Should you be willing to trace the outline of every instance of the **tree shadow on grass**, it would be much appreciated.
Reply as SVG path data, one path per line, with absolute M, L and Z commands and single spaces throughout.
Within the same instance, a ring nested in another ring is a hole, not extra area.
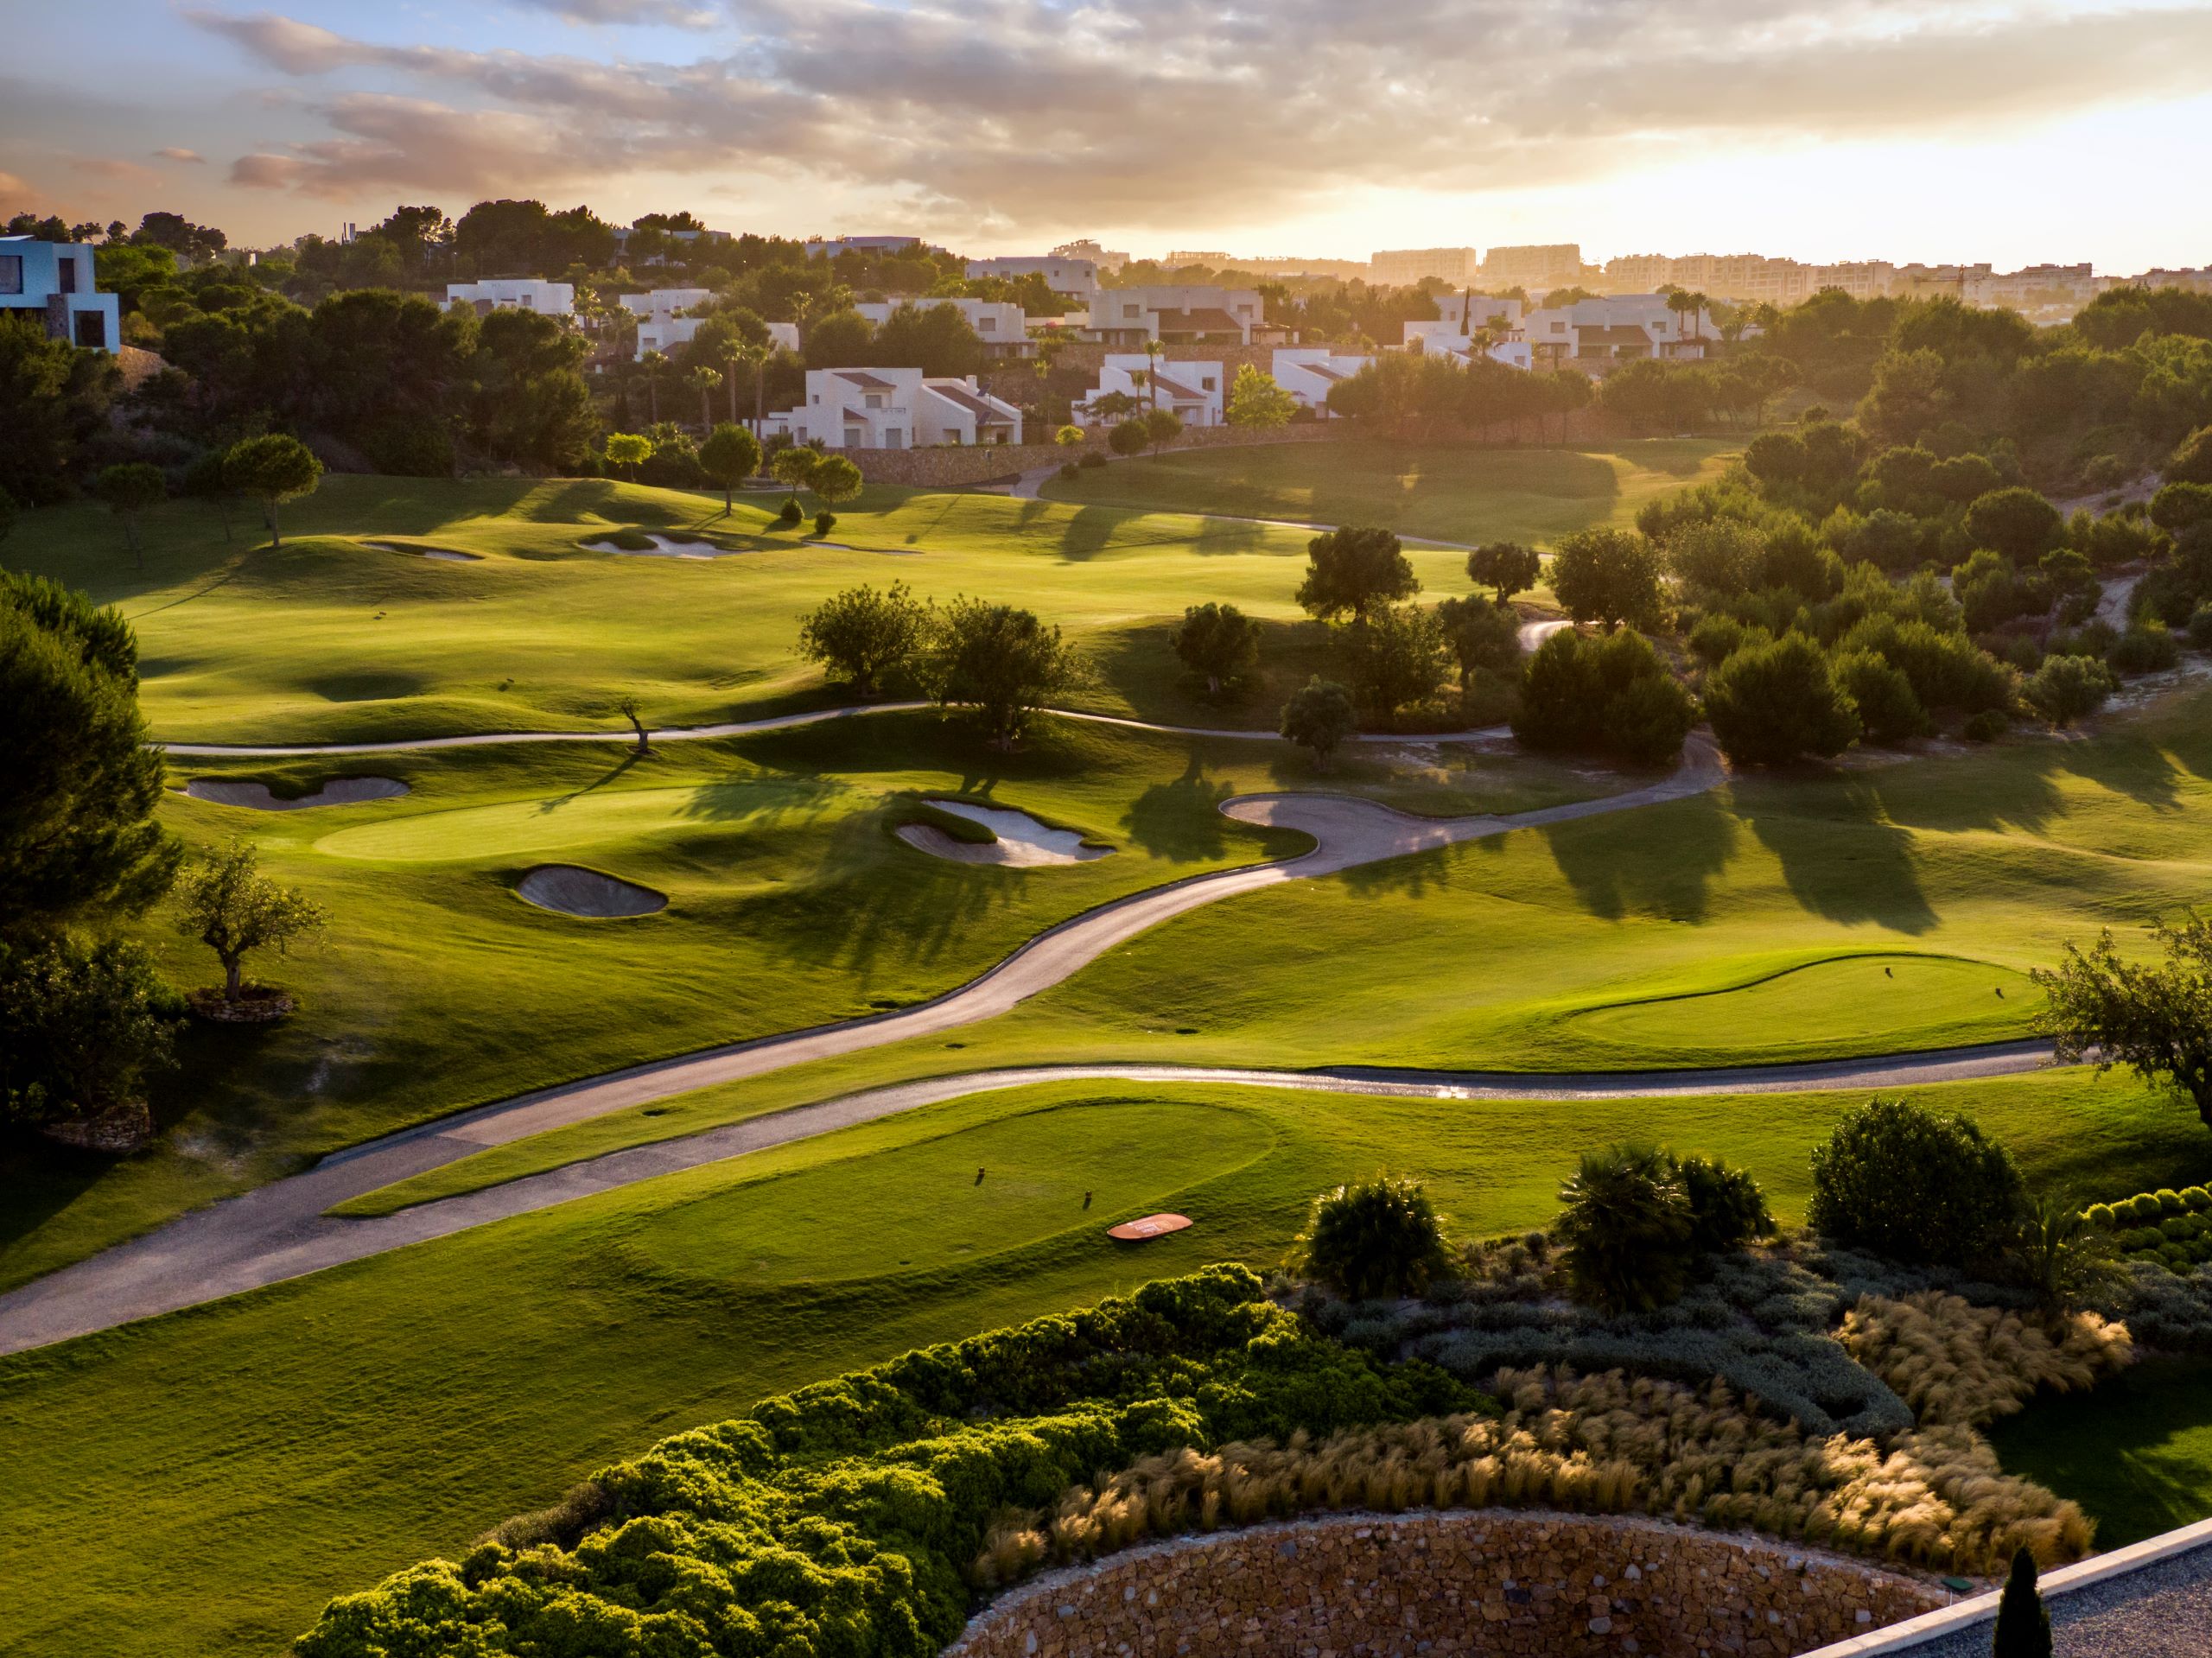
M 1736 817 L 1710 794 L 1621 813 L 1581 818 L 1540 829 L 1555 864 L 1586 911 L 1605 920 L 1637 917 L 1700 924 L 1710 914 L 1711 888 L 1735 853 L 1739 831 Z
M 1133 842 L 1153 855 L 1176 863 L 1218 861 L 1228 854 L 1228 823 L 1219 808 L 1236 791 L 1229 783 L 1206 778 L 1202 759 L 1193 753 L 1181 775 L 1172 781 L 1151 785 L 1140 793 L 1120 820 L 1123 829 Z
M 1918 878 L 1912 832 L 1891 822 L 1884 810 L 1881 791 L 1862 778 L 1849 778 L 1821 793 L 1816 815 L 1785 810 L 1772 791 L 1731 790 L 1731 804 L 1764 846 L 1779 860 L 1785 884 L 1801 906 L 1829 920 L 1848 925 L 1872 924 L 1916 937 L 1935 929 L 1939 920 Z

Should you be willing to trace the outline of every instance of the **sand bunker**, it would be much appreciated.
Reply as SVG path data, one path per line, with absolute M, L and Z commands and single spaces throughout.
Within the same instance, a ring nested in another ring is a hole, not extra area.
M 223 805 L 261 810 L 283 811 L 327 806 L 340 806 L 399 797 L 410 792 L 409 785 L 397 779 L 372 776 L 328 779 L 312 792 L 291 798 L 278 797 L 261 782 L 197 778 L 188 781 L 184 791 L 189 797 Z
M 961 842 L 932 825 L 919 823 L 903 825 L 896 832 L 908 844 L 931 855 L 963 863 L 1028 867 L 1091 861 L 1111 854 L 1112 848 L 1084 846 L 1080 832 L 1051 828 L 1021 810 L 984 807 L 963 802 L 934 799 L 927 803 L 935 809 L 987 826 L 998 837 L 994 844 L 971 844 Z
M 416 546 L 391 542 L 371 541 L 363 543 L 375 549 L 437 561 L 460 562 L 481 562 L 480 556 L 448 549 Z
M 650 534 L 642 537 L 652 544 L 648 547 L 635 548 L 620 546 L 607 538 L 580 543 L 589 549 L 611 552 L 625 556 L 706 560 L 737 555 L 741 549 L 722 548 L 709 543 L 695 541 L 680 541 L 666 536 Z
M 516 889 L 519 897 L 538 907 L 572 916 L 593 918 L 632 918 L 658 912 L 666 907 L 667 897 L 657 892 L 579 866 L 556 864 L 537 867 L 525 873 Z

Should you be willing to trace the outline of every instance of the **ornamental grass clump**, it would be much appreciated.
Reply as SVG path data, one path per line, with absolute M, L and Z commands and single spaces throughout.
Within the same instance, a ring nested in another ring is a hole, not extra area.
M 1866 1296 L 1847 1316 L 1838 1338 L 1853 1358 L 1878 1375 L 1911 1407 L 1922 1425 L 1979 1427 L 2018 1411 L 2043 1387 L 2063 1392 L 2085 1390 L 2133 1363 L 2135 1352 L 2128 1328 L 2086 1310 L 2041 1323 L 1997 1307 L 1976 1305 L 1956 1295 L 1930 1290 L 1898 1299 Z

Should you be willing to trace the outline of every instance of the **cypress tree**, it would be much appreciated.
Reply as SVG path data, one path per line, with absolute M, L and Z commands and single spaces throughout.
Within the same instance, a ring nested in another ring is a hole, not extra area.
M 1999 1602 L 1993 1648 L 1993 1658 L 2051 1658 L 2053 1649 L 2050 1622 L 2037 1586 L 2037 1567 L 2027 1548 L 2017 1550 Z

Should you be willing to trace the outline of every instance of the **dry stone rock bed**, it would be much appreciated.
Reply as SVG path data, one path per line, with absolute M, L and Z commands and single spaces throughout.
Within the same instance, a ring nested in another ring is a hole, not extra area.
M 587 918 L 628 918 L 655 913 L 667 907 L 667 896 L 658 892 L 581 866 L 553 864 L 538 866 L 526 872 L 516 886 L 518 896 L 537 907 L 571 916 Z
M 408 785 L 397 779 L 375 777 L 328 778 L 310 793 L 290 798 L 276 797 L 263 782 L 195 778 L 187 782 L 184 791 L 188 797 L 217 804 L 259 810 L 281 811 L 355 804 L 399 797 L 410 792 Z
M 929 854 L 957 862 L 1015 867 L 1035 867 L 1087 862 L 1109 855 L 1114 848 L 1086 845 L 1080 831 L 1052 828 L 1026 812 L 1008 808 L 991 808 L 955 800 L 931 799 L 925 803 L 937 810 L 961 817 L 988 827 L 997 838 L 992 843 L 975 844 L 960 841 L 932 824 L 912 823 L 900 826 L 896 832 L 902 841 Z
M 1649 1658 L 1786 1658 L 1932 1610 L 1950 1599 L 1938 1585 L 1842 1557 L 1753 1536 L 1715 1533 L 1645 1519 L 1491 1509 L 1394 1515 L 1340 1515 L 1174 1540 L 1114 1555 L 1094 1566 L 1051 1573 L 1007 1594 L 973 1619 L 945 1658 L 1124 1658 L 1128 1655 L 1175 1655 L 1177 1658 L 1251 1658 L 1262 1654 L 1488 1658 L 1554 1658 L 1559 1655 L 1635 1655 Z

